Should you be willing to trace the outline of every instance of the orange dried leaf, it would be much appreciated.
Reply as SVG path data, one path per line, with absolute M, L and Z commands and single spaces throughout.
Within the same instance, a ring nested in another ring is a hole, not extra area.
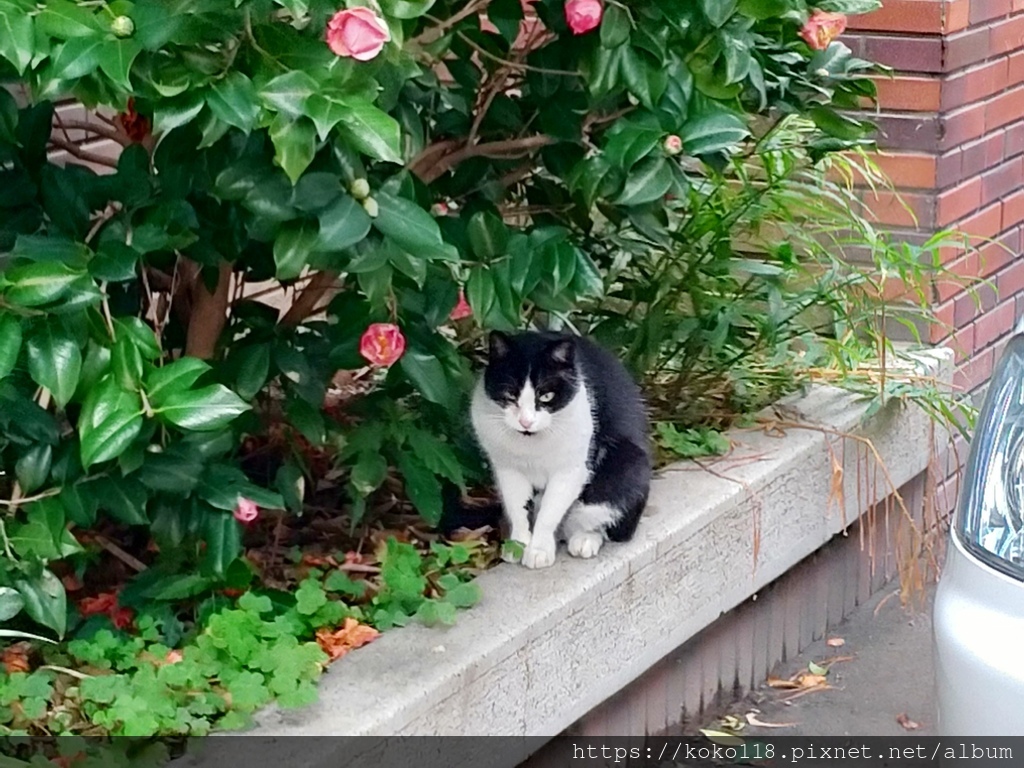
M 342 627 L 334 631 L 324 628 L 317 631 L 316 639 L 321 648 L 327 653 L 331 661 L 339 659 L 351 650 L 363 646 L 376 639 L 381 634 L 374 628 L 360 623 L 352 618 L 346 618 Z
M 906 730 L 910 731 L 919 729 L 922 726 L 908 717 L 907 713 L 901 713 L 896 718 L 897 723 Z
M 783 689 L 792 689 L 800 687 L 795 681 L 778 678 L 770 677 L 766 680 L 769 687 Z
M 835 648 L 841 647 L 845 645 L 845 639 L 838 637 L 829 638 L 826 642 L 827 646 Z
M 27 673 L 31 671 L 31 665 L 29 659 L 29 654 L 31 650 L 31 645 L 27 642 L 17 642 L 5 648 L 0 656 L 0 662 L 7 674 L 12 674 L 20 672 Z
M 97 614 L 105 614 L 109 613 L 117 608 L 117 597 L 115 592 L 105 592 L 92 597 L 85 597 L 78 601 L 78 608 L 83 617 L 86 617 Z
M 795 682 L 798 688 L 805 689 L 815 687 L 827 683 L 827 679 L 824 675 L 809 673 L 802 673 L 796 677 Z

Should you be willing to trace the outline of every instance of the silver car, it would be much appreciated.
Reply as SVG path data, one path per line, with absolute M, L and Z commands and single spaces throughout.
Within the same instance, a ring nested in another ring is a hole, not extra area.
M 974 432 L 946 560 L 934 602 L 934 634 L 939 736 L 1024 736 L 1024 524 L 1024 323 L 1009 342 L 995 370 Z

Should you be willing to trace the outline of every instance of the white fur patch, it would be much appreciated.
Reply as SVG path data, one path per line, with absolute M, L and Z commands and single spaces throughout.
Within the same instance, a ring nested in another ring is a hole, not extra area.
M 604 542 L 604 537 L 602 533 L 593 531 L 581 531 L 572 535 L 568 541 L 568 550 L 570 555 L 584 559 L 595 557 L 599 552 Z

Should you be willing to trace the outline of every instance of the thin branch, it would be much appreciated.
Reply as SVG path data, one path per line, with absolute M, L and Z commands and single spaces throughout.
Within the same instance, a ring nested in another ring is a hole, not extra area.
M 128 553 L 116 544 L 101 535 L 95 535 L 93 538 L 100 547 L 117 558 L 137 572 L 142 572 L 147 570 L 147 566 L 132 555 Z
M 339 289 L 342 285 L 339 281 L 339 273 L 332 270 L 324 270 L 314 275 L 281 320 L 280 324 L 287 327 L 294 327 L 299 325 L 313 314 L 323 297 L 331 291 Z
M 83 149 L 73 142 L 68 142 L 60 138 L 51 136 L 49 141 L 51 145 L 66 152 L 76 158 L 83 161 L 115 169 L 118 167 L 117 160 Z
M 109 126 L 87 121 L 71 120 L 67 120 L 57 117 L 61 129 L 65 132 L 65 136 L 70 142 L 70 138 L 66 134 L 66 130 L 79 130 L 91 133 L 113 141 L 123 146 L 127 146 L 132 142 L 127 137 L 117 130 Z
M 481 157 L 513 159 L 525 156 L 536 150 L 553 144 L 557 142 L 555 138 L 545 135 L 535 135 L 528 137 L 484 143 L 465 147 L 440 158 L 436 165 L 420 174 L 421 180 L 428 184 L 434 181 L 456 165 L 473 157 Z
M 427 29 L 422 33 L 408 42 L 419 45 L 428 44 L 440 38 L 446 31 L 466 18 L 484 10 L 491 0 L 476 0 L 470 2 L 460 11 L 456 13 L 448 19 L 443 21 L 430 16 L 426 18 L 436 22 L 436 25 Z
M 474 42 L 467 36 L 460 32 L 458 35 L 461 40 L 482 56 L 511 69 L 560 76 L 575 77 L 579 76 L 580 72 L 576 71 L 543 68 L 525 64 L 526 63 L 504 59 L 486 50 Z

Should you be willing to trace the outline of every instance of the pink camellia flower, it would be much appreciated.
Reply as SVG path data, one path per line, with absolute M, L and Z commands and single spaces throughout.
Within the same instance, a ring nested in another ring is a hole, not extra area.
M 460 288 L 458 303 L 452 311 L 449 318 L 454 321 L 473 316 L 473 310 L 465 298 L 464 291 Z
M 388 323 L 374 323 L 368 327 L 361 338 L 359 350 L 361 355 L 375 367 L 389 367 L 399 360 L 405 351 L 406 341 L 404 336 L 398 326 Z
M 376 57 L 391 39 L 391 34 L 386 22 L 366 6 L 339 10 L 327 23 L 326 40 L 331 50 L 338 56 L 354 58 L 359 61 L 369 61 Z
M 236 508 L 233 513 L 235 519 L 242 523 L 250 523 L 257 519 L 259 513 L 259 509 L 256 503 L 249 499 L 243 497 L 239 497 Z
M 566 19 L 570 28 L 575 35 L 580 35 L 591 31 L 600 25 L 603 14 L 603 7 L 602 0 L 567 0 L 564 7 Z
M 847 17 L 843 13 L 815 10 L 800 31 L 800 35 L 813 50 L 825 50 L 833 40 L 845 31 L 847 23 Z
M 682 152 L 683 146 L 682 140 L 678 135 L 672 134 L 667 137 L 664 142 L 664 149 L 667 155 L 674 156 L 679 154 Z

